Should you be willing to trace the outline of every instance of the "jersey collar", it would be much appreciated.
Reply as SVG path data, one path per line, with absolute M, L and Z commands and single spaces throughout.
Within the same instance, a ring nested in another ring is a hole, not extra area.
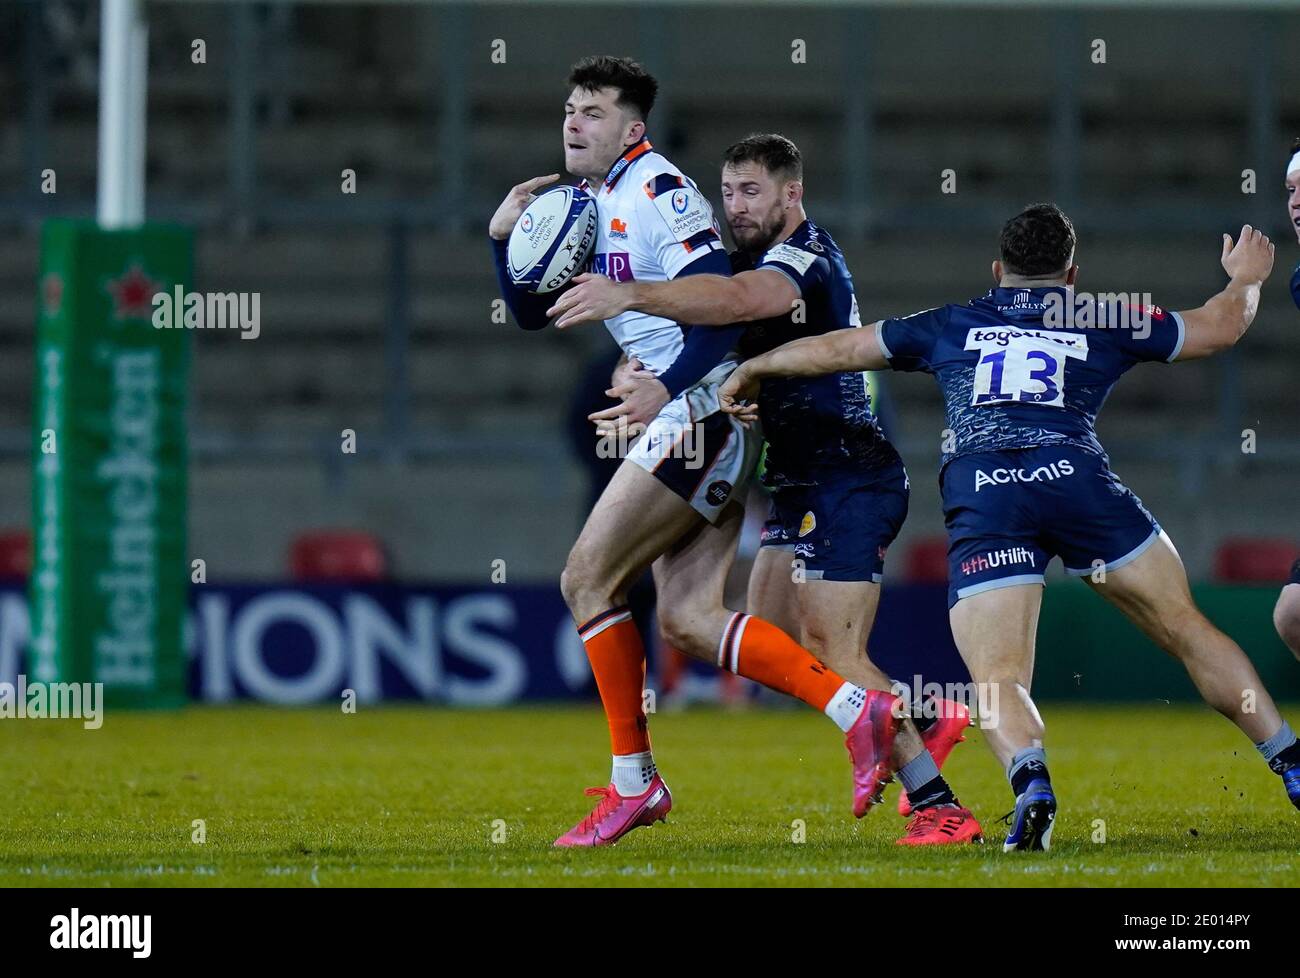
M 995 306 L 1003 314 L 1014 316 L 1021 315 L 1032 318 L 1041 313 L 1045 305 L 1047 293 L 1060 292 L 1068 296 L 1072 291 L 1072 287 L 1054 285 L 1037 287 L 1007 287 L 997 286 L 988 290 L 981 301 Z
M 654 148 L 648 138 L 644 137 L 641 140 L 629 147 L 624 153 L 613 165 L 603 182 L 603 186 L 606 191 L 612 191 L 623 174 L 634 161 Z M 587 180 L 583 180 L 581 186 L 585 191 L 590 189 Z

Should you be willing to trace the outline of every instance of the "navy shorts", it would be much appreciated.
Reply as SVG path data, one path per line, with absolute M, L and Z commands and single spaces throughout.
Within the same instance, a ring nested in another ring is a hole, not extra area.
M 1087 576 L 1102 568 L 1111 572 L 1136 558 L 1160 536 L 1160 526 L 1138 498 L 1110 470 L 1104 457 L 1069 445 L 972 454 L 949 461 L 940 479 L 949 543 L 949 608 L 962 598 L 997 588 L 1029 583 L 1043 583 L 1046 564 L 1059 555 L 1068 575 Z
M 850 582 L 881 582 L 886 550 L 897 536 L 908 512 L 909 487 L 905 469 L 900 462 L 867 485 L 844 484 L 784 487 L 774 490 L 769 516 L 762 531 L 761 546 L 783 550 L 804 562 L 805 579 Z

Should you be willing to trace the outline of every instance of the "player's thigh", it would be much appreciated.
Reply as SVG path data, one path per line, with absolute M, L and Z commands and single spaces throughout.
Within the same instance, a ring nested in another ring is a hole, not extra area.
M 950 610 L 950 623 L 956 646 L 976 683 L 1014 681 L 1029 690 L 1032 681 L 1036 635 L 1043 588 L 1035 582 L 991 588 L 957 600 Z
M 1130 561 L 1101 575 L 1092 575 L 1084 578 L 1091 588 L 1120 610 L 1149 637 L 1163 648 L 1169 649 L 1174 634 L 1179 628 L 1204 620 L 1192 598 L 1184 566 L 1169 536 L 1162 530 L 1152 543 Z
M 1300 659 L 1300 583 L 1291 583 L 1282 588 L 1274 610 L 1273 618 L 1276 629 L 1279 635 L 1293 653 Z
M 824 580 L 808 580 L 794 585 L 796 596 L 803 644 L 818 657 L 832 663 L 844 657 L 859 658 L 865 655 L 867 638 L 879 603 L 880 585 L 869 581 L 840 581 Z
M 797 601 L 793 553 L 771 547 L 760 547 L 751 572 L 747 592 L 746 611 L 780 628 L 790 636 L 800 635 L 800 614 Z
M 671 545 L 653 564 L 656 586 L 658 617 L 661 632 L 667 642 L 682 651 L 700 658 L 711 658 L 729 613 L 723 601 L 726 581 L 735 557 L 736 547 L 743 520 L 743 508 L 736 503 L 724 509 L 715 525 L 703 520 Z
M 570 553 L 562 579 L 562 587 L 567 599 L 585 588 L 597 586 L 616 592 L 626 587 L 636 575 L 669 549 L 674 542 L 706 521 L 687 502 L 638 465 L 625 459 L 599 498 Z

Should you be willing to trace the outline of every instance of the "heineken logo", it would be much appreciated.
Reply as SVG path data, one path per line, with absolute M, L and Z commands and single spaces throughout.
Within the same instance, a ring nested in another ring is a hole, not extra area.
M 96 676 L 108 683 L 146 686 L 154 683 L 156 606 L 157 511 L 159 500 L 158 422 L 160 413 L 161 357 L 157 349 L 117 351 L 110 364 L 109 447 L 95 465 L 94 476 L 105 492 L 108 505 L 107 560 L 95 577 L 95 586 L 106 602 L 107 626 L 94 637 Z
M 138 261 L 131 264 L 121 276 L 106 283 L 105 288 L 114 304 L 113 319 L 119 322 L 130 320 L 148 320 L 152 314 L 153 304 L 153 296 L 165 288 L 165 283 L 151 279 Z
M 41 292 L 44 316 L 53 317 L 58 315 L 61 310 L 64 291 L 64 283 L 61 275 L 52 272 L 45 275 L 41 283 Z

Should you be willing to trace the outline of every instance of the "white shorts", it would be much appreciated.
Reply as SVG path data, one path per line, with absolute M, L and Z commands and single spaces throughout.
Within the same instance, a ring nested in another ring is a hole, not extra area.
M 747 429 L 733 416 L 721 411 L 717 396 L 717 390 L 735 368 L 737 363 L 729 360 L 718 366 L 696 385 L 667 403 L 630 450 L 627 457 L 661 481 L 712 523 L 716 523 L 721 512 L 733 498 L 743 503 L 745 491 L 757 465 L 763 439 L 756 426 Z

